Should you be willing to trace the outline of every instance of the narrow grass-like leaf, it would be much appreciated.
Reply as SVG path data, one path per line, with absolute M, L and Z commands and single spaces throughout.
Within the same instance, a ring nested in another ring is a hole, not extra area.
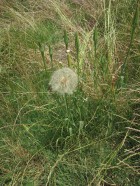
M 98 33 L 96 25 L 93 33 L 93 39 L 94 45 L 95 59 L 96 59 L 97 55 L 96 57 L 97 53 L 97 47 L 98 37 Z
M 64 30 L 64 41 L 66 48 L 67 51 L 68 49 L 68 45 L 69 41 L 67 32 L 68 31 Z
M 69 48 L 68 47 L 69 40 L 68 35 L 66 30 L 64 30 L 64 42 L 66 47 L 67 59 L 68 63 L 68 67 L 70 67 L 71 62 L 69 61 L 71 61 L 69 52 L 70 52 Z
M 79 76 L 80 69 L 78 68 L 80 68 L 79 65 L 79 59 L 80 55 L 79 57 L 80 53 L 80 45 L 78 33 L 76 31 L 75 36 L 75 45 L 76 51 L 77 65 L 77 72 Z
M 41 55 L 44 67 L 45 70 L 47 70 L 46 62 L 45 57 L 45 45 L 39 42 L 38 43 L 38 44 Z
M 123 64 L 122 67 L 121 75 L 124 76 L 125 76 L 124 81 L 127 81 L 128 77 L 126 76 L 128 76 L 126 72 L 126 70 L 127 60 L 130 53 L 130 49 L 131 50 L 134 38 L 135 31 L 137 27 L 138 23 L 139 13 L 139 3 L 137 0 L 136 6 L 135 13 L 134 11 L 134 16 L 132 22 L 131 33 L 130 38 L 130 42 L 128 50 L 126 54 L 126 56 Z
M 51 46 L 49 44 L 49 53 L 51 64 L 52 69 L 53 67 L 53 52 Z

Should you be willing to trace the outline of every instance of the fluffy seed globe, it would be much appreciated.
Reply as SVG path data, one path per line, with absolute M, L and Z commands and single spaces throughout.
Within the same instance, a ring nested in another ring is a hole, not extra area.
M 71 69 L 66 67 L 63 68 L 58 70 L 57 70 L 53 73 L 50 81 L 49 83 L 50 87 L 51 85 L 52 91 L 56 92 L 60 94 L 71 94 L 75 91 L 78 84 L 78 77 L 76 73 Z

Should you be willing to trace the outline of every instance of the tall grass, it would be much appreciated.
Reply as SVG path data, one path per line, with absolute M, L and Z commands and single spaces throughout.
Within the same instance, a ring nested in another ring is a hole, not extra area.
M 140 115 L 139 110 L 140 76 L 139 63 L 140 59 L 139 44 L 139 1 L 124 0 L 120 1 L 105 0 L 101 1 L 96 1 L 89 0 L 85 1 L 79 0 L 48 1 L 47 4 L 45 0 L 38 1 L 28 0 L 24 1 L 13 0 L 0 2 L 0 97 L 0 113 L 1 117 L 0 122 L 0 185 L 18 186 L 23 185 L 27 186 L 31 185 L 35 186 L 74 185 L 88 186 L 123 185 L 127 186 L 140 184 L 139 175 L 139 127 Z M 62 67 L 68 67 L 76 71 L 79 79 L 77 90 L 71 95 L 60 95 L 52 91 L 49 83 L 53 72 Z

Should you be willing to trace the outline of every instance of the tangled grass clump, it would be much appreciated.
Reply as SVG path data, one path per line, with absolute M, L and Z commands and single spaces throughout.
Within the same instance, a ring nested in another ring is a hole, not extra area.
M 139 15 L 140 5 L 139 0 L 124 0 L 120 1 L 106 0 L 101 1 L 95 0 L 70 0 L 51 0 L 47 1 L 43 0 L 28 0 L 24 1 L 18 0 L 5 1 L 0 2 L 0 122 L 0 186 L 10 185 L 20 186 L 18 185 L 47 186 L 61 186 L 65 185 L 70 186 L 76 185 L 87 186 L 112 186 L 123 186 L 140 185 L 139 174 L 140 170 L 139 163 L 139 145 L 140 101 L 139 97 L 140 89 L 140 78 L 139 21 Z

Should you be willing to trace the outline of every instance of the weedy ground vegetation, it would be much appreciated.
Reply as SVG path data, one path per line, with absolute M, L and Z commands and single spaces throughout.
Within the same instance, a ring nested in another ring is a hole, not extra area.
M 140 127 L 140 20 L 140 2 L 136 0 L 50 0 L 1 0 L 0 3 L 0 186 L 7 186 L 79 186 L 136 186 L 140 185 L 139 173 L 140 171 Z

